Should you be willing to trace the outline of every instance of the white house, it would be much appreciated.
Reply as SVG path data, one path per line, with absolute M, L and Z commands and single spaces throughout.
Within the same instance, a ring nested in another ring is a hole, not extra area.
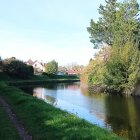
M 45 66 L 43 62 L 40 62 L 36 60 L 37 61 L 33 61 L 30 59 L 25 63 L 28 65 L 29 65 L 33 66 L 34 70 L 34 73 L 41 73 L 45 71 Z
M 37 60 L 32 64 L 34 65 L 32 65 L 34 69 L 38 72 L 44 72 L 45 70 L 44 64 L 40 62 L 38 62 Z

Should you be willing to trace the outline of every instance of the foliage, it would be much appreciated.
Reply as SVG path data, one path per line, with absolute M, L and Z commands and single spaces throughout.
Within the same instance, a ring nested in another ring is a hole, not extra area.
M 92 20 L 91 19 L 90 25 L 91 26 L 87 28 L 87 29 L 91 36 L 91 42 L 94 43 L 95 47 L 97 47 L 100 43 L 102 44 L 103 42 L 109 45 L 112 45 L 113 37 L 114 33 L 113 35 L 113 25 L 116 18 L 116 7 L 117 3 L 116 0 L 106 0 L 106 4 L 105 6 L 101 5 L 100 5 L 99 9 L 99 13 L 101 16 L 97 22 L 96 22 Z
M 114 26 L 113 31 L 114 34 L 113 45 L 117 45 L 119 47 L 123 47 L 125 43 L 133 39 L 134 39 L 135 43 L 137 43 L 138 48 L 139 47 L 139 43 L 140 35 L 139 37 L 140 29 L 139 31 L 140 23 L 138 15 L 139 11 L 139 6 L 136 0 L 127 0 L 129 1 L 125 1 L 122 3 L 118 3 L 118 6 L 119 10 L 117 10 L 116 15 L 116 19 L 113 26 Z
M 59 79 L 72 80 L 79 80 L 79 77 L 76 75 L 60 75 L 50 74 L 43 72 L 42 76 L 43 75 L 49 77 L 47 78 L 55 79 Z
M 2 60 L 0 56 L 0 73 L 2 70 Z
M 8 73 L 6 74 L 12 75 L 23 78 L 26 78 L 30 76 L 31 75 L 33 75 L 33 68 L 30 66 L 28 66 L 23 62 L 14 58 L 13 56 L 12 58 L 8 58 L 4 60 L 3 61 L 3 72 Z
M 140 46 L 140 23 L 138 15 L 139 11 L 139 6 L 137 2 L 137 0 L 129 0 L 121 2 L 117 2 L 117 0 L 105 0 L 106 4 L 104 5 L 100 5 L 99 10 L 99 14 L 101 15 L 98 21 L 96 22 L 92 20 L 91 19 L 90 25 L 87 29 L 90 35 L 91 35 L 91 40 L 93 44 L 94 42 L 95 47 L 99 47 L 101 45 L 108 44 L 106 45 L 111 47 L 111 53 L 107 56 L 109 56 L 107 60 L 102 63 L 98 65 L 97 64 L 97 59 L 93 60 L 95 64 L 89 64 L 88 68 L 89 67 L 91 67 L 91 69 L 88 73 L 88 80 L 92 83 L 97 85 L 99 81 L 104 85 L 109 89 L 129 94 L 132 93 L 139 78 L 140 64 L 140 54 L 139 50 Z M 101 57 L 100 54 L 99 57 Z M 101 77 L 103 78 L 98 78 Z
M 91 26 L 87 28 L 88 31 L 91 36 L 91 42 L 97 47 L 101 44 L 105 43 L 111 46 L 117 41 L 119 40 L 119 43 L 124 43 L 124 42 L 129 40 L 132 37 L 136 37 L 136 40 L 138 44 L 139 42 L 139 38 L 138 34 L 140 33 L 139 30 L 140 23 L 138 18 L 139 6 L 136 0 L 130 0 L 122 2 L 117 2 L 117 0 L 106 0 L 106 6 L 100 5 L 99 10 L 99 14 L 101 15 L 98 21 L 96 22 L 92 20 L 91 19 L 90 25 Z
M 29 71 L 29 74 L 32 75 L 34 74 L 34 70 L 33 66 L 29 65 L 26 65 Z
M 104 82 L 109 88 L 114 89 L 118 91 L 122 91 L 123 93 L 130 94 L 134 89 L 135 85 L 140 77 L 140 53 L 137 47 L 135 46 L 133 41 L 131 42 L 127 42 L 124 46 L 119 48 L 115 46 L 113 47 L 111 56 L 109 60 L 106 65 L 106 69 L 104 77 Z
M 105 70 L 105 66 L 106 62 L 108 59 L 110 55 L 110 51 L 111 51 L 109 47 L 107 48 L 102 48 L 96 55 L 95 59 L 91 60 L 90 59 L 89 65 L 85 68 L 83 73 L 81 77 L 81 80 L 86 83 L 90 84 L 99 85 L 103 85 L 104 74 Z
M 45 72 L 49 74 L 57 74 L 58 68 L 58 64 L 55 60 L 51 60 L 53 61 L 48 62 L 46 66 L 45 67 Z

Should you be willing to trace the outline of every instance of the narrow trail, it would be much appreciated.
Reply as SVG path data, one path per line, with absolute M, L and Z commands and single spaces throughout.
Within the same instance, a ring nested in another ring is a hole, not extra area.
M 22 138 L 20 139 L 27 140 L 32 140 L 32 136 L 29 135 L 24 127 L 19 121 L 15 114 L 13 113 L 9 104 L 0 96 L 0 104 L 3 108 L 9 117 L 11 121 L 16 128 L 20 137 Z

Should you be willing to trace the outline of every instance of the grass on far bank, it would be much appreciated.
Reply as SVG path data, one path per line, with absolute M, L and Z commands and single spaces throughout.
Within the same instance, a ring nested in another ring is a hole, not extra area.
M 14 87 L 10 87 L 5 84 L 4 82 L 0 82 L 0 95 L 2 95 L 9 103 L 13 109 L 14 111 L 21 120 L 23 123 L 25 127 L 33 137 L 33 140 L 47 140 L 45 139 L 52 140 L 103 140 L 118 140 L 122 139 L 118 137 L 114 134 L 104 129 L 98 127 L 89 123 L 82 119 L 81 119 L 74 115 L 68 113 L 52 106 L 48 104 L 41 100 L 37 99 L 37 98 L 27 94 L 20 90 Z
M 0 72 L 0 81 L 36 81 L 51 80 L 78 80 L 80 79 L 79 76 L 75 75 L 60 75 L 48 74 L 44 73 L 40 75 L 32 75 L 27 78 L 21 78 L 14 75 L 9 75 L 3 72 Z
M 3 72 L 0 72 L 0 81 L 4 81 L 5 82 L 9 85 L 15 86 L 26 85 L 43 85 L 49 83 L 57 83 L 68 82 L 66 83 L 71 82 L 75 82 L 80 81 L 80 78 L 78 76 L 74 75 L 59 75 L 47 74 L 37 75 L 33 75 L 27 78 L 21 78 L 14 75 L 9 75 Z
M 10 119 L 7 114 L 1 106 L 0 107 L 0 140 L 18 140 L 22 139 L 20 138 L 18 133 L 15 127 L 10 120 Z

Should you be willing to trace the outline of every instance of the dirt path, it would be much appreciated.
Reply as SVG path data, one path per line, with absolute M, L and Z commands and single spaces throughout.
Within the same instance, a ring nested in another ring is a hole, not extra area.
M 9 117 L 12 123 L 13 123 L 17 130 L 21 138 L 21 139 L 26 140 L 32 140 L 32 136 L 29 135 L 26 130 L 23 126 L 19 121 L 15 114 L 14 115 L 9 104 L 0 96 L 0 105 L 2 105 L 2 106 Z

